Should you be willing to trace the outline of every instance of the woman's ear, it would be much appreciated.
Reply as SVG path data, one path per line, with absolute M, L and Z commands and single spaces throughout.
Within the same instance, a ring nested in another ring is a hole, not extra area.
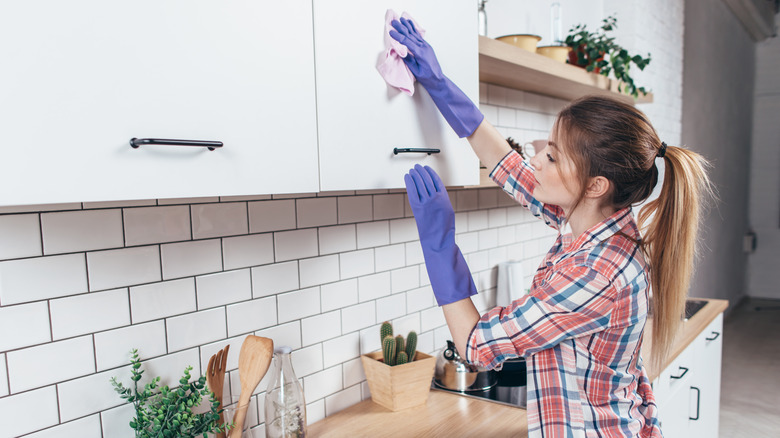
M 611 185 L 610 181 L 606 178 L 602 176 L 595 176 L 597 177 L 590 178 L 586 192 L 584 197 L 593 198 L 599 198 L 609 193 Z

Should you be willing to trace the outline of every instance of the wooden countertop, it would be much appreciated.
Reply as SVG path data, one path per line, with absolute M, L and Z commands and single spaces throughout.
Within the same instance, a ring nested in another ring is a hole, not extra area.
M 442 391 L 432 390 L 426 405 L 401 411 L 393 412 L 367 399 L 309 426 L 308 434 L 313 437 L 385 437 L 408 436 L 442 437 L 457 436 L 475 436 L 508 437 L 527 436 L 527 410 L 519 408 Z M 729 304 L 726 300 L 707 299 L 708 303 L 690 319 L 684 323 L 683 330 L 673 348 L 664 368 L 676 358 Z M 643 357 L 648 358 L 652 348 L 650 323 L 648 324 L 643 345 Z M 661 372 L 648 369 L 649 379 L 654 380 Z

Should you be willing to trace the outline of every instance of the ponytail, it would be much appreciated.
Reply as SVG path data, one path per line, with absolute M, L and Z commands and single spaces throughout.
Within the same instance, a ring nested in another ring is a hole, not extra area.
M 643 250 L 651 268 L 650 273 L 653 296 L 653 317 L 652 322 L 653 344 L 651 361 L 654 367 L 660 366 L 668 355 L 675 337 L 681 325 L 689 286 L 697 251 L 697 235 L 703 202 L 714 192 L 706 171 L 708 164 L 700 154 L 679 147 L 667 146 L 664 155 L 665 171 L 663 184 L 659 196 L 645 205 L 638 214 L 638 224 L 643 233 Z

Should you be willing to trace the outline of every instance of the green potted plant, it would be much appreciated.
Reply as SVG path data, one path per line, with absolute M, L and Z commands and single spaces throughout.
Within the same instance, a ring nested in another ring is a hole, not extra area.
M 231 426 L 219 424 L 219 403 L 206 385 L 206 378 L 202 377 L 190 383 L 192 366 L 185 368 L 183 377 L 179 381 L 180 387 L 171 389 L 167 386 L 159 387 L 160 377 L 155 377 L 141 389 L 138 384 L 144 372 L 141 368 L 141 363 L 137 350 L 133 348 L 131 359 L 132 387 L 126 387 L 114 377 L 110 378 L 112 385 L 121 398 L 135 406 L 135 416 L 129 424 L 135 432 L 135 438 L 170 437 L 207 437 L 209 433 L 219 433 L 227 431 Z M 209 398 L 210 410 L 202 413 L 195 413 L 191 410 L 199 405 L 204 397 Z
M 651 59 L 649 52 L 645 58 L 639 55 L 630 55 L 628 51 L 615 42 L 615 38 L 609 35 L 617 26 L 617 19 L 612 15 L 603 20 L 602 26 L 596 32 L 591 32 L 586 25 L 581 24 L 572 28 L 564 42 L 573 49 L 569 54 L 568 63 L 582 67 L 589 71 L 607 76 L 611 74 L 622 83 L 618 87 L 618 91 L 638 97 L 639 93 L 647 94 L 647 90 L 643 87 L 637 87 L 629 72 L 632 64 L 642 70 L 650 63 Z
M 393 411 L 405 409 L 425 404 L 427 400 L 435 367 L 435 358 L 431 356 L 416 350 L 417 336 L 416 332 L 411 331 L 405 339 L 402 335 L 394 336 L 391 323 L 385 321 L 380 328 L 380 338 L 382 342 L 382 350 L 362 355 L 361 359 L 371 395 L 372 401 Z

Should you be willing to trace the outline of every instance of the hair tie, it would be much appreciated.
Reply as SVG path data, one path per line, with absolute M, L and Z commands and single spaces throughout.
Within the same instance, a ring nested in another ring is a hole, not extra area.
M 663 158 L 665 155 L 667 146 L 668 145 L 664 142 L 661 143 L 661 147 L 659 150 L 657 154 L 657 157 Z

